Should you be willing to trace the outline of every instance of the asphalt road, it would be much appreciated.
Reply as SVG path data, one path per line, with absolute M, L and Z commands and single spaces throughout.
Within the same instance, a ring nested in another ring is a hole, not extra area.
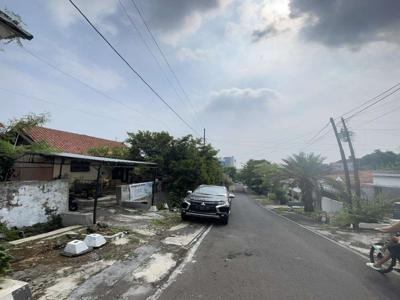
M 400 277 L 395 274 L 382 275 L 365 266 L 365 260 L 353 253 L 311 232 L 260 207 L 244 194 L 237 194 L 234 200 L 230 223 L 226 226 L 215 224 L 198 249 L 193 262 L 188 264 L 174 282 L 163 293 L 159 299 L 319 299 L 333 299 L 337 300 L 358 299 L 400 299 Z

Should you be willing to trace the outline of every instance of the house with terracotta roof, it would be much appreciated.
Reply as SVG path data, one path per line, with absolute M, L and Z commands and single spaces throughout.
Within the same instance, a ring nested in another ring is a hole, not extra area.
M 112 148 L 126 147 L 122 142 L 114 141 L 96 137 L 80 134 L 58 130 L 42 127 L 34 127 L 21 134 L 19 143 L 28 143 L 28 144 L 44 142 L 49 146 L 61 152 L 88 155 L 91 148 L 97 148 L 105 146 Z
M 14 166 L 14 172 L 12 180 L 40 180 L 69 179 L 70 185 L 83 186 L 89 184 L 97 179 L 98 171 L 97 167 L 102 158 L 96 158 L 90 155 L 90 149 L 102 147 L 115 148 L 127 147 L 122 142 L 114 141 L 96 137 L 53 129 L 42 127 L 35 127 L 20 133 L 16 144 L 24 144 L 45 143 L 51 148 L 55 150 L 54 153 L 32 154 L 26 154 L 17 161 Z M 101 172 L 101 176 L 104 186 L 114 187 L 119 184 L 126 183 L 131 183 L 133 180 L 130 175 L 132 168 L 128 168 L 104 166 Z

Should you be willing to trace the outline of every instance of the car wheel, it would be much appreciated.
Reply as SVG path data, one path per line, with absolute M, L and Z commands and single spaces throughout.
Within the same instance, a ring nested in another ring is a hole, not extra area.
M 188 220 L 188 215 L 187 217 L 186 213 L 183 213 L 182 211 L 181 216 L 182 221 L 184 221 Z
M 224 216 L 226 217 L 221 218 L 221 222 L 223 225 L 227 225 L 229 221 L 229 216 Z

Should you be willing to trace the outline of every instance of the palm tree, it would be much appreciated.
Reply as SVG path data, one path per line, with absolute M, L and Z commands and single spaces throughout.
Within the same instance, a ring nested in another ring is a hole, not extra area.
M 320 180 L 323 179 L 328 172 L 328 167 L 323 162 L 325 158 L 322 157 L 313 153 L 307 153 L 301 152 L 284 159 L 283 170 L 284 176 L 292 180 L 301 190 L 302 199 L 304 203 L 304 210 L 308 212 L 314 211 L 314 207 L 313 194 L 320 195 Z

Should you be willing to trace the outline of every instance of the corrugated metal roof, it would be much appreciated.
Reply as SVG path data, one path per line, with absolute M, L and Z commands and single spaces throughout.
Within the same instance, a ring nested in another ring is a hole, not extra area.
M 12 19 L 9 15 L 4 12 L 0 10 L 0 39 L 10 39 L 18 37 L 25 39 L 31 40 L 34 36 L 28 32 L 21 27 L 19 23 L 22 23 Z
M 42 153 L 41 155 L 45 156 L 56 157 L 69 158 L 73 159 L 90 161 L 108 163 L 113 164 L 134 165 L 140 164 L 145 165 L 151 165 L 156 166 L 157 164 L 156 163 L 139 161 L 128 160 L 113 158 L 100 157 L 92 156 L 78 154 L 72 153 L 61 152 L 57 153 Z

